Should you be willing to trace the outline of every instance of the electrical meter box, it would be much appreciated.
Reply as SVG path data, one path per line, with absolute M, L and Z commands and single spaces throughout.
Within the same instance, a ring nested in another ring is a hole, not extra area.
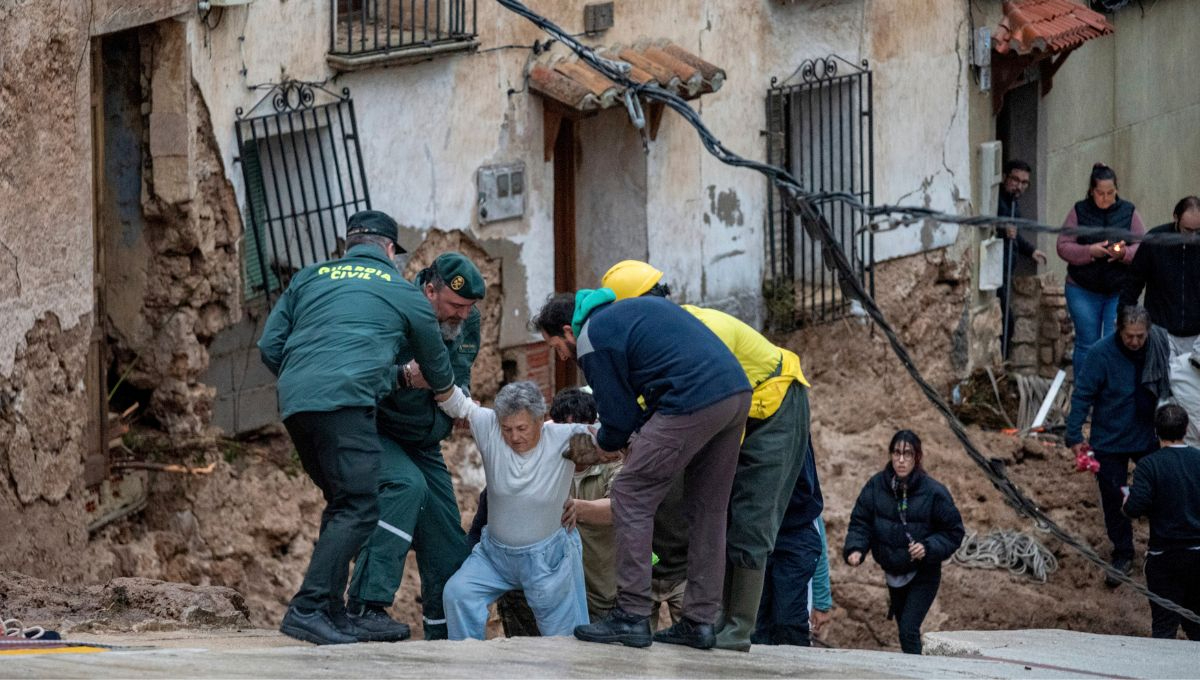
M 481 224 L 523 217 L 525 208 L 526 180 L 525 165 L 521 162 L 484 166 L 477 171 L 478 200 L 478 213 Z

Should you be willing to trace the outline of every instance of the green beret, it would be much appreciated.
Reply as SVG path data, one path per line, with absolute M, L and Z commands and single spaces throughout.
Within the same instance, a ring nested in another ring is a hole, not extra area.
M 486 284 L 481 273 L 474 263 L 467 257 L 457 252 L 447 252 L 437 257 L 432 266 L 450 290 L 466 299 L 480 300 L 484 298 L 486 290 Z

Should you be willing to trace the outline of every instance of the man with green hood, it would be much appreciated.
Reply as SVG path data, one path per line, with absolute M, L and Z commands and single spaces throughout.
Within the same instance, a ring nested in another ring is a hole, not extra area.
M 420 578 L 425 640 L 447 638 L 442 593 L 446 582 L 455 572 L 469 553 L 451 478 L 441 451 L 441 441 L 450 435 L 454 422 L 438 408 L 420 367 L 411 354 L 400 357 L 401 375 L 400 386 L 380 402 L 378 418 L 382 454 L 378 488 L 380 515 L 375 531 L 359 553 L 349 591 L 349 611 L 351 620 L 398 628 L 394 641 L 409 637 L 408 625 L 392 621 L 384 609 L 392 605 L 401 582 L 406 556 L 411 546 L 415 550 Z M 418 274 L 415 281 L 434 311 L 453 371 L 455 384 L 469 392 L 472 365 L 480 348 L 480 314 L 475 304 L 485 296 L 486 285 L 481 273 L 471 260 L 458 252 L 446 252 Z

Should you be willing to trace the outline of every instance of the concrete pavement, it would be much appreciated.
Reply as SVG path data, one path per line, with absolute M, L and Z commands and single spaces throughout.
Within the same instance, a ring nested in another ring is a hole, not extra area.
M 0 664 L 0 678 L 234 678 L 387 677 L 468 678 L 719 677 L 921 677 L 971 678 L 1200 677 L 1200 644 L 1053 631 L 938 633 L 927 635 L 929 651 L 962 656 L 931 655 L 919 657 L 887 652 L 756 646 L 751 654 L 718 651 L 704 652 L 662 644 L 643 650 L 583 643 L 569 638 L 522 638 L 459 642 L 415 642 L 319 647 L 298 643 L 271 631 L 206 633 L 185 631 L 131 636 L 78 636 L 81 641 L 116 645 L 122 648 L 102 653 L 7 656 Z

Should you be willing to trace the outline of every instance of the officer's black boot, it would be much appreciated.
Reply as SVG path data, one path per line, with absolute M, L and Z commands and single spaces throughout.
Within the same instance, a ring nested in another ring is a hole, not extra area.
M 342 631 L 355 636 L 359 641 L 392 642 L 407 640 L 411 635 L 410 627 L 406 624 L 392 620 L 381 606 L 367 604 L 347 612 L 345 618 L 335 617 L 335 622 Z
M 337 644 L 346 644 L 358 642 L 357 637 L 341 632 L 325 611 L 317 611 L 305 612 L 293 607 L 289 607 L 281 624 L 280 631 L 286 635 L 296 639 L 320 645 Z
M 679 621 L 670 627 L 654 634 L 653 638 L 655 642 L 684 645 L 699 649 L 711 649 L 717 643 L 713 625 L 694 622 L 683 616 Z
M 649 647 L 652 641 L 649 617 L 628 614 L 618 607 L 611 610 L 607 617 L 593 624 L 577 626 L 574 630 L 574 636 L 582 641 L 617 644 L 634 647 Z

